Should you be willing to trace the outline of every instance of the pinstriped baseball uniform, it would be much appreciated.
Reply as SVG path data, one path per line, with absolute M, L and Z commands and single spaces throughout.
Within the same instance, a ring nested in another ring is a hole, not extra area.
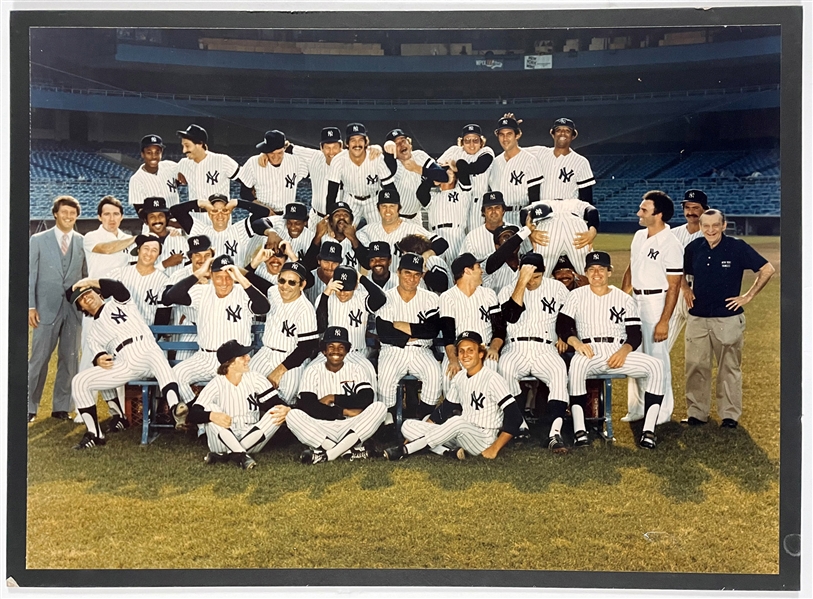
M 204 223 L 196 220 L 192 225 L 189 235 L 193 236 L 206 235 L 209 239 L 216 256 L 224 254 L 230 256 L 237 266 L 245 266 L 251 259 L 251 253 L 257 242 L 264 242 L 265 237 L 254 232 L 251 227 L 251 216 L 230 225 L 222 231 L 216 231 L 211 225 L 210 218 L 206 216 L 208 222 Z
M 478 225 L 482 224 L 482 217 L 480 214 L 480 201 L 489 188 L 488 185 L 490 173 L 491 166 L 483 173 L 470 176 L 472 188 L 471 190 L 473 209 L 473 221 L 472 225 Z M 469 163 L 474 162 L 484 154 L 488 154 L 494 157 L 494 152 L 489 146 L 484 146 L 476 153 L 470 156 L 461 146 L 453 145 L 446 150 L 437 161 L 441 164 L 462 159 Z
M 674 405 L 674 399 L 671 377 L 671 363 L 669 351 L 679 331 L 668 331 L 672 341 L 654 342 L 653 338 L 654 330 L 663 312 L 668 286 L 667 275 L 683 275 L 683 247 L 666 224 L 663 230 L 649 238 L 646 227 L 637 231 L 632 240 L 630 254 L 630 267 L 633 290 L 645 290 L 650 293 L 632 294 L 637 303 L 642 323 L 642 342 L 640 347 L 636 350 L 659 359 L 663 365 L 664 386 L 661 392 L 664 395 L 659 414 L 657 424 L 661 424 L 670 420 Z M 631 379 L 628 383 L 628 406 L 631 414 L 644 414 L 643 384 Z M 660 293 L 652 293 L 656 289 Z M 679 296 L 678 301 L 684 301 Z
M 573 198 L 569 199 L 548 199 L 537 203 L 549 205 L 553 213 L 537 225 L 537 229 L 549 232 L 549 241 L 547 246 L 540 246 L 533 243 L 533 251 L 541 254 L 547 267 L 545 277 L 553 277 L 552 270 L 560 255 L 567 255 L 576 270 L 580 274 L 584 274 L 584 266 L 586 257 L 590 250 L 589 246 L 577 250 L 573 243 L 574 236 L 578 233 L 588 232 L 588 227 L 584 218 L 585 210 L 593 207 L 589 203 Z
M 254 188 L 257 201 L 269 207 L 276 213 L 284 212 L 286 204 L 296 201 L 296 195 L 297 183 L 309 175 L 307 162 L 295 155 L 284 153 L 280 166 L 275 166 L 269 163 L 264 167 L 260 166 L 258 161 L 262 154 L 256 155 L 249 158 L 240 170 L 240 179 L 249 188 Z
M 454 189 L 441 191 L 436 188 L 432 189 L 430 202 L 427 208 L 429 227 L 433 233 L 446 239 L 450 247 L 444 252 L 443 256 L 448 265 L 458 256 L 469 228 L 469 223 L 473 210 L 472 198 L 468 189 L 458 185 Z
M 512 290 L 518 276 L 517 271 L 512 270 L 507 264 L 502 264 L 494 273 L 490 274 L 483 272 L 482 285 L 491 289 L 498 294 L 509 285 Z
M 129 191 L 128 196 L 130 205 L 142 205 L 147 197 L 160 197 L 165 199 L 167 208 L 179 203 L 177 176 L 178 170 L 178 165 L 175 161 L 163 160 L 158 163 L 157 173 L 153 174 L 145 171 L 142 164 L 132 176 L 129 181 Z
M 315 308 L 327 285 L 319 277 L 317 273 L 318 268 L 311 271 L 312 276 L 314 281 L 313 285 L 304 291 L 303 295 L 311 305 Z
M 378 378 L 374 367 L 362 352 L 355 351 L 356 347 L 352 346 L 350 352 L 345 356 L 344 363 L 353 363 L 359 365 L 365 373 L 363 379 L 370 382 L 373 389 L 376 395 L 376 401 L 382 401 L 378 396 Z M 326 359 L 325 355 L 320 351 L 313 360 L 308 365 L 306 369 L 316 365 L 320 365 L 324 366 Z M 300 385 L 300 392 L 302 391 Z
M 562 199 L 579 198 L 579 189 L 595 185 L 595 179 L 588 160 L 583 156 L 571 149 L 569 153 L 558 156 L 554 156 L 554 148 L 543 146 L 533 146 L 526 149 L 540 161 L 544 178 L 544 182 L 541 189 L 541 199 Z
M 519 225 L 519 210 L 529 204 L 528 188 L 541 183 L 544 187 L 542 168 L 538 160 L 524 148 L 520 148 L 519 153 L 507 161 L 504 152 L 494 159 L 490 169 L 489 186 L 492 191 L 501 191 L 508 211 L 505 215 L 505 222 L 512 224 Z
M 681 292 L 669 323 L 669 335 L 666 341 L 670 352 L 685 325 L 688 313 L 688 306 Z M 686 224 L 671 229 L 672 234 L 675 236 L 684 248 L 692 241 L 702 236 L 702 231 L 699 230 L 694 233 L 689 233 Z M 686 277 L 691 287 L 693 282 L 693 276 L 687 275 Z
M 354 215 L 354 222 L 358 222 L 361 217 L 365 217 L 368 223 L 379 221 L 376 200 L 377 194 L 382 186 L 392 182 L 392 176 L 384 161 L 383 155 L 371 161 L 367 158 L 358 166 L 351 161 L 348 151 L 343 149 L 331 162 L 328 173 L 328 181 L 339 183 L 344 187 L 344 199 L 350 206 Z
M 406 347 L 402 348 L 382 342 L 378 363 L 379 385 L 379 396 L 389 409 L 395 405 L 397 385 L 399 380 L 407 374 L 412 374 L 423 382 L 421 401 L 434 406 L 440 396 L 442 375 L 440 367 L 431 350 L 432 340 L 414 338 L 407 343 Z M 387 303 L 378 310 L 377 317 L 390 322 L 401 321 L 411 323 L 424 323 L 427 319 L 439 314 L 439 297 L 428 290 L 417 288 L 415 296 L 407 303 L 401 298 L 397 286 L 385 292 Z
M 321 150 L 294 145 L 293 150 L 293 155 L 299 158 L 306 164 L 311 181 L 312 196 L 311 203 L 311 216 L 308 227 L 314 229 L 318 220 L 327 214 L 326 203 L 328 184 L 328 177 L 330 166 Z M 336 200 L 343 200 L 343 195 L 341 189 Z
M 155 316 L 157 309 L 163 306 L 161 299 L 164 290 L 169 283 L 169 278 L 164 271 L 157 269 L 147 275 L 141 275 L 137 270 L 135 264 L 117 269 L 109 274 L 108 278 L 118 280 L 123 283 L 130 293 L 132 301 L 138 310 L 144 321 L 149 324 L 154 324 Z
M 185 177 L 188 187 L 188 196 L 190 201 L 205 200 L 214 194 L 222 194 L 230 198 L 230 180 L 236 178 L 240 170 L 240 166 L 234 159 L 227 155 L 207 151 L 206 155 L 199 163 L 187 157 L 183 158 L 178 164 L 178 172 Z
M 323 292 L 318 298 L 318 302 L 327 302 L 328 318 L 328 326 L 341 326 L 348 330 L 348 338 L 351 344 L 351 352 L 359 352 L 366 356 L 366 332 L 369 314 L 373 312 L 368 307 L 369 294 L 365 288 L 359 284 L 349 301 L 343 302 L 338 298 L 336 292 L 326 297 Z
M 440 425 L 412 419 L 405 420 L 402 426 L 402 433 L 406 439 L 413 441 L 421 437 L 425 437 L 430 448 L 445 446 L 452 448 L 461 447 L 471 455 L 478 455 L 493 444 L 503 423 L 504 409 L 515 401 L 508 388 L 508 384 L 497 372 L 487 368 L 483 368 L 471 377 L 464 369 L 458 373 L 451 382 L 448 401 L 460 404 L 462 408 L 462 415 L 453 417 Z
M 274 229 L 279 232 L 280 237 L 284 240 L 288 242 L 293 250 L 298 256 L 300 261 L 303 260 L 305 255 L 313 240 L 315 232 L 305 227 L 297 238 L 292 238 L 284 224 L 278 228 L 275 223 Z M 352 250 L 352 246 L 348 240 L 347 244 Z M 343 255 L 345 250 L 343 245 Z
M 672 234 L 675 236 L 684 248 L 692 241 L 703 236 L 701 229 L 694 233 L 688 233 L 687 223 L 682 225 L 671 229 Z
M 487 229 L 485 225 L 481 225 L 472 230 L 466 235 L 461 251 L 461 253 L 471 253 L 479 262 L 483 262 L 495 251 L 494 232 Z
M 211 421 L 204 424 L 210 451 L 220 453 L 245 451 L 249 453 L 257 453 L 263 448 L 280 427 L 271 421 L 272 417 L 269 411 L 260 418 L 259 405 L 277 395 L 267 379 L 254 372 L 246 372 L 243 376 L 239 384 L 235 385 L 228 380 L 225 375 L 216 375 L 204 388 L 195 402 L 207 411 L 225 413 L 233 419 L 231 425 L 227 430 Z M 255 435 L 247 436 L 252 429 L 258 429 L 262 434 L 257 436 L 258 441 L 249 446 L 243 442 L 248 438 L 254 441 Z M 229 430 L 231 434 L 224 444 L 224 439 Z M 240 448 L 234 447 L 234 440 L 240 444 Z
M 401 199 L 401 214 L 410 215 L 420 214 L 422 207 L 416 196 L 416 192 L 422 181 L 422 175 L 408 170 L 403 165 L 400 160 L 396 160 L 397 168 L 393 177 L 393 181 Z M 412 157 L 413 161 L 424 169 L 436 163 L 427 153 L 421 150 L 412 150 Z
M 177 265 L 168 267 L 163 267 L 162 262 L 174 255 L 180 254 L 185 256 L 188 249 L 188 243 L 186 234 L 182 232 L 182 234 L 178 235 L 168 234 L 163 238 L 163 242 L 161 248 L 161 253 L 155 264 L 156 268 L 162 270 L 167 276 L 171 276 L 175 272 L 183 268 L 183 266 L 187 261 L 186 259 Z M 175 230 L 181 231 L 179 228 Z
M 499 371 L 509 384 L 512 393 L 515 397 L 521 393 L 519 382 L 520 378 L 530 375 L 545 383 L 550 388 L 550 399 L 567 403 L 569 399 L 567 387 L 567 369 L 556 348 L 557 335 L 556 330 L 557 317 L 569 294 L 567 288 L 557 280 L 543 278 L 539 287 L 533 290 L 525 289 L 523 299 L 524 310 L 516 322 L 510 322 L 506 319 L 508 333 L 505 347 L 499 361 Z M 516 283 L 501 290 L 498 299 L 501 307 L 507 304 L 515 290 Z
M 423 235 L 432 242 L 439 236 L 431 233 L 425 229 L 417 222 L 402 219 L 398 227 L 389 233 L 385 231 L 378 215 L 375 222 L 370 222 L 364 227 L 357 232 L 357 237 L 360 243 L 365 246 L 369 246 L 371 242 L 378 241 L 383 241 L 387 242 L 392 250 L 392 260 L 390 269 L 392 273 L 396 273 L 399 261 L 402 253 L 396 244 L 408 235 L 417 234 Z
M 578 396 L 586 394 L 586 379 L 593 375 L 611 373 L 624 374 L 629 377 L 646 379 L 646 391 L 659 396 L 663 388 L 663 366 L 661 361 L 642 353 L 632 352 L 627 355 L 625 363 L 621 368 L 611 369 L 607 366 L 607 359 L 621 347 L 626 339 L 626 325 L 640 325 L 641 321 L 635 300 L 614 286 L 609 286 L 609 293 L 602 296 L 595 294 L 589 286 L 583 286 L 570 292 L 561 312 L 575 320 L 579 338 L 583 340 L 595 338 L 613 338 L 613 342 L 588 342 L 594 353 L 594 358 L 588 358 L 577 352 L 571 362 L 569 376 L 569 391 L 571 396 Z
M 266 263 L 262 262 L 255 270 L 253 273 L 276 286 L 279 274 L 273 274 L 269 273 Z
M 278 366 L 301 344 L 318 338 L 315 310 L 304 295 L 300 295 L 296 300 L 286 303 L 281 298 L 278 285 L 268 289 L 268 295 L 271 307 L 266 320 L 261 349 L 251 358 L 250 369 L 266 377 Z M 281 378 L 279 388 L 279 395 L 286 403 L 291 404 L 295 401 L 302 373 L 308 363 L 306 359 L 300 366 L 288 370 Z
M 341 241 L 337 240 L 329 230 L 322 239 L 338 243 L 342 246 L 342 265 L 359 270 L 359 264 L 352 244 L 349 239 L 345 238 Z M 360 237 L 357 233 L 357 238 L 359 239 L 359 243 L 363 244 Z

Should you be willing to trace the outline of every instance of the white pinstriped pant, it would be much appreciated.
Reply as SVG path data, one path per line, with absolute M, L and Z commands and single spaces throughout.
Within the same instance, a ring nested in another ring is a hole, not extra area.
M 450 228 L 448 227 L 436 229 L 433 228 L 433 232 L 440 237 L 447 241 L 449 247 L 441 256 L 450 268 L 452 263 L 459 255 L 465 239 L 466 235 L 465 229 L 461 226 L 455 226 Z
M 274 350 L 264 345 L 251 359 L 249 366 L 250 370 L 257 372 L 266 377 L 289 356 L 289 352 L 285 352 Z M 298 367 L 286 371 L 281 378 L 278 390 L 279 397 L 285 401 L 289 406 L 295 403 L 304 369 L 308 363 L 308 359 L 303 364 Z
M 227 429 L 211 422 L 204 424 L 209 450 L 218 453 L 228 453 L 232 450 L 221 441 L 220 435 L 230 431 L 240 441 L 254 427 L 258 428 L 264 435 L 266 439 L 249 449 L 244 447 L 248 453 L 257 453 L 262 449 L 279 429 L 280 425 L 272 423 L 272 416 L 270 412 L 266 412 L 257 422 L 239 422 L 233 419 L 231 427 Z
M 352 195 L 346 193 L 343 200 L 348 203 L 354 215 L 354 226 L 357 226 L 363 216 L 368 224 L 380 222 L 380 216 L 378 211 L 376 195 L 374 194 L 369 198 L 365 200 L 358 200 Z
M 184 403 L 189 403 L 193 401 L 195 396 L 190 386 L 193 383 L 201 383 L 210 381 L 216 376 L 219 365 L 216 352 L 208 352 L 200 350 L 191 357 L 175 365 L 172 370 L 178 382 L 181 396 Z
M 454 416 L 440 425 L 410 418 L 404 421 L 401 430 L 403 437 L 409 441 L 413 441 L 424 436 L 430 448 L 445 446 L 453 449 L 461 447 L 468 453 L 472 455 L 478 455 L 493 444 L 497 437 L 498 429 L 486 429 L 475 425 L 459 416 Z
M 594 353 L 594 358 L 589 358 L 577 352 L 571 361 L 569 379 L 570 394 L 576 396 L 587 394 L 586 381 L 590 376 L 598 374 L 622 374 L 635 379 L 646 379 L 645 391 L 657 395 L 661 395 L 663 388 L 663 363 L 658 359 L 639 352 L 631 352 L 626 357 L 625 364 L 619 368 L 610 368 L 607 364 L 607 359 L 622 346 L 617 343 L 602 343 L 590 343 Z
M 533 251 L 543 255 L 545 267 L 545 277 L 553 277 L 553 269 L 561 255 L 567 255 L 578 274 L 584 274 L 586 255 L 590 251 L 588 246 L 577 250 L 573 244 L 573 239 L 576 234 L 589 231 L 584 219 L 568 214 L 554 214 L 551 218 L 543 221 L 537 226 L 538 229 L 549 233 L 549 242 L 547 246 L 533 245 Z
M 331 421 L 313 418 L 303 411 L 298 409 L 291 409 L 286 418 L 286 422 L 290 431 L 304 444 L 314 448 L 320 448 L 324 440 L 328 439 L 336 443 L 343 439 L 350 430 L 354 431 L 362 442 L 372 437 L 385 420 L 387 409 L 383 403 L 376 401 L 367 407 L 358 415 L 354 417 Z
M 441 367 L 429 348 L 408 345 L 403 348 L 388 345 L 384 345 L 380 351 L 378 364 L 379 376 L 379 397 L 389 409 L 395 405 L 398 381 L 408 373 L 422 381 L 421 401 L 427 404 L 436 405 L 440 396 L 442 374 Z
M 114 388 L 136 379 L 154 376 L 162 388 L 176 380 L 173 370 L 169 365 L 163 352 L 151 336 L 134 342 L 125 347 L 115 356 L 113 368 L 105 369 L 99 366 L 93 366 L 77 374 L 72 381 L 72 396 L 77 408 L 88 408 L 96 404 L 96 391 L 103 391 L 104 400 L 112 399 L 115 395 Z M 170 408 L 176 403 L 174 397 L 169 397 Z
M 508 383 L 511 394 L 517 397 L 521 392 L 519 379 L 530 375 L 545 383 L 550 389 L 549 399 L 569 402 L 567 383 L 568 379 L 567 370 L 564 362 L 558 353 L 555 345 L 533 341 L 510 341 L 506 351 L 501 355 L 499 363 L 499 371 Z
M 444 350 L 443 359 L 441 363 L 442 383 L 442 390 L 445 398 L 448 396 L 451 380 L 446 374 L 449 363 L 449 359 Z M 483 364 L 488 368 L 495 372 L 499 372 L 499 361 L 488 359 L 484 359 Z M 502 357 L 500 359 L 501 362 Z

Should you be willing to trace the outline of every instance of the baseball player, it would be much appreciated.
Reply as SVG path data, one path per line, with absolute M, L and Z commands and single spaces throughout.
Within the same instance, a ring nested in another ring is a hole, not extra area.
M 222 255 L 213 259 L 209 258 L 190 275 L 166 290 L 163 297 L 163 304 L 171 305 L 191 306 L 195 311 L 199 349 L 194 356 L 179 363 L 173 368 L 184 403 L 191 403 L 195 397 L 190 385 L 196 382 L 207 382 L 215 376 L 219 365 L 216 354 L 218 348 L 227 341 L 234 340 L 245 346 L 251 346 L 251 323 L 253 315 L 268 313 L 270 306 L 268 298 L 243 275 L 229 256 Z M 198 284 L 207 274 L 211 270 L 211 284 Z
M 561 435 L 562 422 L 568 408 L 567 369 L 560 355 L 568 346 L 556 336 L 556 324 L 558 315 L 568 296 L 568 291 L 560 282 L 543 276 L 545 268 L 543 256 L 535 253 L 528 253 L 522 257 L 516 284 L 502 289 L 498 298 L 507 328 L 506 347 L 499 362 L 499 372 L 506 380 L 518 406 L 526 404 L 521 395 L 519 379 L 530 375 L 545 383 L 550 390 L 547 407 L 547 418 L 550 422 L 546 445 L 553 453 L 567 453 Z
M 333 160 L 343 149 L 343 144 L 340 130 L 335 127 L 327 127 L 322 129 L 320 139 L 320 146 L 319 150 L 296 145 L 291 147 L 293 155 L 305 161 L 310 174 L 312 195 L 308 226 L 309 230 L 315 230 L 318 221 L 327 216 L 328 211 L 327 206 L 328 178 L 329 168 Z M 340 192 L 336 199 L 341 199 Z
M 180 269 L 184 261 L 187 245 L 187 239 L 182 229 L 168 229 L 169 213 L 165 199 L 160 197 L 149 197 L 144 199 L 142 206 L 138 213 L 146 228 L 145 235 L 153 235 L 161 239 L 161 254 L 157 262 L 168 276 Z
M 464 126 L 456 144 L 447 149 L 438 159 L 438 163 L 442 165 L 449 164 L 460 180 L 471 185 L 471 192 L 473 208 L 473 215 L 477 214 L 483 196 L 488 190 L 489 170 L 494 159 L 494 153 L 492 149 L 485 145 L 486 139 L 479 124 L 469 124 Z M 482 220 L 473 216 L 470 225 L 470 229 L 482 224 Z
M 363 255 L 364 249 L 356 234 L 356 228 L 354 224 L 353 212 L 348 204 L 342 201 L 336 201 L 331 204 L 329 217 L 318 219 L 312 241 L 303 259 L 304 265 L 311 270 L 315 268 L 322 240 L 326 238 L 341 245 L 344 264 L 358 270 L 359 258 L 358 253 Z
M 589 284 L 587 279 L 584 275 L 578 274 L 567 256 L 560 256 L 556 264 L 553 269 L 553 278 L 560 282 L 570 291 Z
M 282 214 L 286 205 L 296 201 L 297 182 L 309 176 L 307 161 L 289 152 L 290 145 L 283 132 L 278 130 L 272 130 L 265 133 L 264 140 L 256 145 L 261 154 L 250 157 L 240 170 L 240 179 L 243 186 L 241 196 L 244 200 L 250 201 L 255 200 L 270 209 L 273 214 Z
M 612 268 L 609 254 L 600 250 L 588 253 L 585 269 L 589 285 L 570 292 L 557 320 L 557 335 L 575 349 L 576 353 L 571 361 L 569 375 L 569 391 L 576 446 L 589 444 L 584 418 L 584 407 L 587 399 L 586 380 L 592 375 L 611 372 L 646 380 L 644 425 L 640 446 L 652 450 L 656 445 L 655 428 L 663 395 L 663 363 L 654 357 L 634 351 L 641 343 L 641 322 L 635 300 L 621 290 L 609 285 Z
M 425 235 L 417 234 L 406 235 L 397 245 L 401 254 L 412 253 L 421 255 L 424 259 L 424 274 L 419 285 L 422 289 L 426 289 L 439 295 L 450 288 L 453 284 L 453 280 L 449 266 L 442 257 L 436 256 L 429 239 Z
M 641 318 L 642 338 L 641 351 L 660 360 L 663 364 L 663 398 L 657 424 L 670 421 L 674 406 L 671 376 L 671 364 L 669 351 L 672 345 L 666 340 L 676 332 L 669 330 L 669 323 L 680 296 L 681 281 L 683 277 L 683 247 L 672 233 L 668 223 L 674 212 L 673 202 L 667 194 L 661 191 L 650 191 L 644 194 L 638 212 L 639 222 L 644 228 L 637 231 L 633 238 L 630 253 L 630 263 L 623 277 L 622 290 L 627 293 L 632 292 Z M 628 382 L 628 414 L 621 420 L 633 421 L 643 419 L 644 405 L 643 398 L 644 384 L 631 378 Z
M 415 194 L 423 181 L 440 183 L 449 181 L 446 170 L 442 168 L 425 151 L 412 149 L 412 140 L 400 127 L 392 130 L 387 134 L 384 146 L 384 159 L 389 170 L 394 173 L 393 182 L 402 202 L 400 215 L 402 219 L 412 220 L 420 214 L 421 207 Z
M 266 376 L 273 386 L 278 389 L 280 397 L 289 405 L 295 403 L 303 370 L 311 356 L 318 350 L 318 336 L 315 310 L 303 293 L 310 280 L 307 270 L 297 262 L 287 262 L 281 269 L 276 286 L 270 287 L 267 292 L 271 307 L 267 319 L 262 341 L 263 345 L 251 360 L 250 366 L 252 370 Z
M 492 191 L 483 195 L 481 208 L 484 218 L 484 224 L 475 228 L 468 233 L 464 241 L 462 252 L 467 252 L 472 254 L 482 263 L 494 252 L 495 248 L 494 234 L 496 230 L 506 224 L 504 218 L 506 207 L 502 192 Z M 541 232 L 534 232 L 532 239 L 538 243 L 544 241 Z M 529 244 L 526 251 L 530 250 Z
M 494 159 L 490 170 L 489 186 L 492 191 L 501 191 L 505 202 L 506 220 L 512 224 L 520 226 L 519 209 L 540 200 L 540 189 L 544 178 L 539 161 L 528 151 L 519 147 L 518 142 L 522 135 L 521 131 L 516 120 L 510 117 L 503 117 L 498 122 L 495 133 L 504 152 Z
M 301 203 L 294 202 L 286 205 L 284 213 L 279 224 L 276 219 L 272 219 L 274 230 L 279 232 L 280 237 L 289 244 L 292 250 L 298 257 L 300 261 L 303 260 L 314 239 L 315 232 L 307 228 L 308 222 L 308 207 Z
M 376 400 L 374 389 L 376 385 L 375 380 L 369 377 L 373 366 L 366 367 L 357 361 L 353 362 L 345 359 L 352 347 L 347 330 L 339 326 L 330 326 L 320 343 L 320 349 L 326 360 L 313 363 L 307 367 L 303 376 L 296 408 L 289 411 L 286 419 L 289 429 L 308 448 L 301 455 L 301 461 L 306 464 L 315 464 L 333 460 L 349 452 L 351 460 L 366 459 L 368 454 L 364 444 L 379 428 L 384 422 L 387 412 L 384 404 Z M 367 361 L 359 356 L 358 360 Z
M 138 213 L 147 198 L 162 197 L 169 206 L 179 203 L 177 172 L 178 174 L 178 166 L 176 162 L 162 159 L 165 146 L 161 137 L 155 134 L 150 134 L 143 137 L 140 144 L 143 163 L 132 176 L 129 181 L 129 203 Z
M 515 436 L 519 434 L 522 417 L 505 381 L 496 371 L 483 367 L 487 351 L 479 334 L 473 331 L 464 331 L 457 341 L 457 354 L 464 369 L 455 376 L 450 387 L 450 393 L 444 402 L 437 407 L 426 422 L 412 419 L 404 420 L 401 431 L 408 443 L 386 449 L 383 456 L 389 460 L 401 460 L 427 447 L 432 451 L 462 460 L 466 452 L 493 460 L 502 448 Z
M 163 271 L 156 268 L 155 263 L 161 252 L 161 239 L 154 236 L 140 235 L 136 237 L 137 259 L 136 264 L 118 268 L 109 273 L 109 278 L 120 281 L 128 290 L 135 306 L 138 310 L 142 318 L 148 325 L 157 324 L 168 324 L 170 315 L 168 309 L 162 308 L 165 317 L 156 322 L 156 314 L 161 306 L 160 302 L 163 292 L 169 283 L 169 278 Z
M 267 379 L 249 369 L 251 347 L 242 345 L 231 339 L 219 347 L 216 354 L 219 365 L 216 376 L 209 382 L 200 394 L 196 402 L 190 409 L 188 419 L 192 424 L 204 424 L 209 450 L 203 461 L 208 464 L 232 461 L 247 470 L 255 467 L 256 463 L 250 454 L 259 452 L 268 442 L 284 423 L 287 410 L 281 409 L 284 405 Z
M 380 397 L 389 409 L 395 406 L 397 384 L 407 374 L 412 374 L 423 383 L 419 408 L 419 418 L 429 414 L 434 408 L 440 396 L 442 375 L 440 367 L 431 350 L 432 341 L 438 334 L 440 325 L 438 297 L 432 292 L 418 288 L 424 269 L 424 259 L 418 254 L 405 254 L 400 258 L 397 272 L 398 286 L 386 292 L 387 302 L 377 313 L 376 326 L 381 345 L 378 363 Z
M 155 376 L 177 423 L 182 423 L 188 408 L 179 401 L 178 385 L 164 354 L 155 341 L 152 333 L 130 301 L 131 295 L 121 282 L 106 278 L 98 279 L 85 278 L 65 291 L 69 301 L 93 319 L 95 324 L 89 336 L 88 345 L 93 354 L 93 366 L 77 374 L 72 381 L 72 395 L 78 411 L 87 427 L 87 431 L 75 449 L 85 449 L 105 444 L 106 440 L 98 419 L 96 407 L 96 393 L 100 390 L 110 409 L 112 417 L 107 426 L 107 432 L 116 432 L 129 427 L 121 400 L 114 393 L 114 388 L 136 379 Z
M 262 286 L 257 284 L 252 277 L 256 276 L 273 285 L 277 284 L 278 276 L 281 271 L 282 266 L 288 261 L 296 262 L 300 259 L 293 251 L 289 243 L 282 240 L 276 250 L 269 248 L 265 248 L 256 253 L 251 262 L 246 268 L 246 277 L 255 285 L 262 290 Z
M 472 220 L 473 206 L 470 191 L 470 186 L 459 184 L 453 171 L 449 171 L 449 181 L 440 183 L 438 188 L 432 187 L 432 181 L 428 179 L 418 187 L 417 196 L 421 205 L 428 208 L 428 223 L 429 229 L 447 241 L 450 248 L 443 254 L 449 266 L 456 256 L 460 255 L 460 251 L 467 233 L 471 228 L 470 221 Z
M 348 203 L 356 219 L 353 224 L 358 225 L 363 217 L 368 223 L 377 221 L 376 206 L 372 200 L 381 188 L 393 188 L 393 174 L 386 165 L 381 154 L 374 158 L 370 157 L 369 139 L 364 125 L 360 123 L 350 123 L 346 130 L 347 151 L 339 154 L 332 160 L 328 174 L 328 188 L 326 202 L 326 207 L 330 210 L 332 205 L 338 198 L 340 187 L 344 192 L 344 201 Z
M 366 248 L 370 274 L 370 280 L 379 287 L 385 291 L 397 287 L 397 276 L 393 275 L 390 267 L 392 262 L 392 254 L 391 249 L 388 243 L 383 241 L 374 241 Z
M 494 232 L 494 244 L 496 249 L 488 258 L 483 269 L 483 286 L 488 287 L 498 294 L 506 286 L 513 286 L 516 280 L 519 267 L 519 250 L 525 238 L 517 234 L 521 232 L 526 232 L 526 228 L 520 229 L 513 225 L 503 225 Z
M 315 307 L 327 284 L 332 280 L 335 269 L 342 264 L 342 245 L 331 241 L 326 241 L 320 244 L 320 251 L 318 255 L 318 266 L 311 273 L 314 284 L 309 286 L 305 294 L 306 298 Z

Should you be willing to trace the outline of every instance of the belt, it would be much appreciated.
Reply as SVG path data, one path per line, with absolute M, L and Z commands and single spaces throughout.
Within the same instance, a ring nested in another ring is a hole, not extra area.
M 265 346 L 268 350 L 284 353 L 288 350 L 284 350 L 275 348 L 269 346 Z
M 135 341 L 142 340 L 144 336 L 140 336 L 136 338 L 129 338 L 120 343 L 115 349 L 116 353 L 120 352 L 123 348 L 131 344 Z
M 523 337 L 510 338 L 510 342 L 521 341 L 529 341 L 541 343 L 552 344 L 553 342 L 549 340 L 538 337 L 531 337 L 525 336 Z
M 462 225 L 458 225 L 453 223 L 442 223 L 431 228 L 434 230 L 444 228 L 450 228 L 459 227 Z
M 209 353 L 216 353 L 217 351 L 218 350 L 214 350 L 203 348 L 199 348 L 200 350 L 201 351 Z
M 633 289 L 633 293 L 636 295 L 652 295 L 659 294 L 664 292 L 664 290 L 660 289 L 645 289 L 643 290 Z
M 517 210 L 518 211 L 522 209 L 518 206 L 505 206 L 504 209 L 505 212 L 511 212 L 515 210 Z
M 357 196 L 353 195 L 352 197 L 357 200 L 360 201 L 364 201 L 370 199 L 371 196 L 370 195 L 364 196 Z
M 591 338 L 582 339 L 582 343 L 613 343 L 617 342 L 622 343 L 625 341 L 619 338 L 609 337 L 595 337 Z
M 399 216 L 402 218 L 412 219 L 413 218 L 418 215 L 416 214 L 418 213 L 414 213 L 412 214 L 400 214 Z

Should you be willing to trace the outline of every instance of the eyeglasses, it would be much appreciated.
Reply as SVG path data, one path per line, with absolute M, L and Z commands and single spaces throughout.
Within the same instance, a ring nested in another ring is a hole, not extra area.
M 280 285 L 284 285 L 286 284 L 293 287 L 301 285 L 299 284 L 301 283 L 297 280 L 291 279 L 283 279 L 279 278 L 278 280 L 278 284 Z

